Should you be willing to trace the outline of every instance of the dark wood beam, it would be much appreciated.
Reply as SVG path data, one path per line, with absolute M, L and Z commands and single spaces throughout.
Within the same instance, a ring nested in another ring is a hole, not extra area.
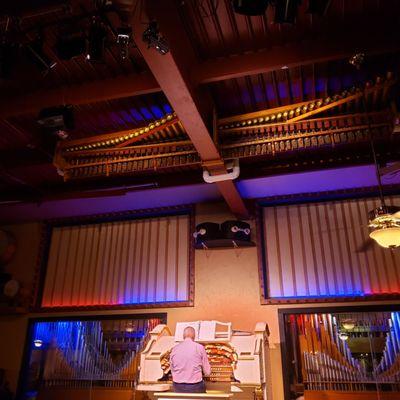
M 286 67 L 290 68 L 324 62 L 350 58 L 356 51 L 363 51 L 368 56 L 393 52 L 400 50 L 399 38 L 389 33 L 384 34 L 378 30 L 374 30 L 374 35 L 369 35 L 364 32 L 342 34 L 329 39 L 317 39 L 294 44 L 289 46 L 281 46 L 253 53 L 249 53 L 242 55 L 235 55 L 215 60 L 209 60 L 196 65 L 192 70 L 191 77 L 196 84 L 205 84 L 219 81 L 275 71 Z
M 174 1 L 166 0 L 161 2 L 152 0 L 144 2 L 149 19 L 154 19 L 159 23 L 162 33 L 171 44 L 171 51 L 164 55 L 159 54 L 154 48 L 150 48 L 142 41 L 143 27 L 140 22 L 143 18 L 138 12 L 133 18 L 132 25 L 134 32 L 136 44 L 153 74 L 177 115 L 201 158 L 205 162 L 214 162 L 217 168 L 209 173 L 226 173 L 226 169 L 211 135 L 205 116 L 210 117 L 211 101 L 206 99 L 205 95 L 200 93 L 190 81 L 188 72 L 193 65 L 195 55 L 186 35 L 182 28 Z M 233 181 L 217 182 L 217 185 L 233 213 L 245 219 L 248 215 L 248 211 Z
M 180 23 L 176 20 L 177 26 L 170 30 L 164 22 L 171 39 L 171 47 L 179 66 L 183 61 L 187 64 L 180 72 L 193 86 L 262 73 L 278 70 L 285 66 L 291 67 L 348 58 L 358 50 L 364 51 L 368 55 L 389 53 L 400 50 L 400 38 L 381 30 L 377 29 L 373 36 L 354 33 L 344 34 L 340 37 L 323 40 L 317 39 L 290 46 L 282 46 L 256 52 L 210 60 L 199 63 L 193 56 L 193 51 L 182 43 L 188 41 L 187 34 L 179 31 Z M 157 92 L 163 89 L 150 71 L 140 74 L 130 74 L 76 85 L 64 86 L 47 90 L 29 93 L 22 97 L 0 98 L 0 118 L 26 114 L 36 113 L 43 108 L 67 103 L 77 105 L 85 104 Z M 142 48 L 141 38 L 143 27 L 142 23 L 137 28 L 137 41 Z
M 79 105 L 146 94 L 157 92 L 161 90 L 159 85 L 150 72 L 140 74 L 132 74 L 85 83 L 77 85 L 64 86 L 48 90 L 31 92 L 23 96 L 19 96 L 11 98 L 0 98 L 0 118 L 4 118 L 26 114 L 35 114 L 43 108 L 65 104 Z

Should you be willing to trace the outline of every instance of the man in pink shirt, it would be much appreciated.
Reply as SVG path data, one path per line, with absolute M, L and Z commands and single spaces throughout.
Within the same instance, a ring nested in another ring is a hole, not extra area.
M 203 375 L 210 375 L 211 369 L 204 346 L 194 341 L 195 337 L 195 330 L 191 327 L 186 327 L 183 334 L 184 341 L 175 346 L 172 350 L 170 357 L 170 362 L 173 381 L 173 388 L 174 392 L 191 393 L 202 393 L 206 392 L 205 384 L 203 380 Z

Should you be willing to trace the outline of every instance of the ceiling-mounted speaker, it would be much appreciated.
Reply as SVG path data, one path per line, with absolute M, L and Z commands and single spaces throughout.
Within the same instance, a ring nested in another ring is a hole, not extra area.
M 232 4 L 235 12 L 239 14 L 250 16 L 255 16 L 264 15 L 270 0 L 232 0 Z
M 218 223 L 206 222 L 204 223 L 198 224 L 194 233 L 193 232 L 193 236 L 197 245 L 201 246 L 204 242 L 212 240 L 220 239 L 221 235 L 220 226 Z
M 251 228 L 249 224 L 243 221 L 237 220 L 228 220 L 221 224 L 221 233 L 223 238 L 229 239 L 237 241 L 241 241 L 250 242 L 251 238 Z

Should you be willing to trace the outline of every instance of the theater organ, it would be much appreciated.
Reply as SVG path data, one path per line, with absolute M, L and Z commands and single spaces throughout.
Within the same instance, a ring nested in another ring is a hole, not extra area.
M 206 380 L 207 394 L 203 397 L 213 399 L 213 396 L 224 396 L 236 399 L 258 399 L 266 400 L 270 398 L 270 392 L 268 338 L 269 334 L 267 324 L 262 322 L 257 323 L 253 332 L 236 331 L 232 329 L 231 323 L 223 323 L 215 321 L 197 321 L 199 322 L 178 323 L 174 337 L 166 325 L 158 325 L 150 333 L 150 337 L 147 345 L 141 353 L 139 382 L 136 390 L 147 392 L 150 398 L 160 398 L 171 397 L 168 393 L 171 389 L 172 381 L 170 372 L 169 357 L 172 348 L 183 339 L 183 331 L 185 327 L 192 326 L 196 332 L 196 341 L 204 345 L 211 365 L 211 375 Z

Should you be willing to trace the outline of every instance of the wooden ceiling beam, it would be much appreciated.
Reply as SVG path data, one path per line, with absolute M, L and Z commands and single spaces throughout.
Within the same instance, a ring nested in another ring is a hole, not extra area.
M 182 50 L 181 39 L 171 42 L 172 48 L 175 52 L 174 57 L 186 58 L 187 64 L 181 74 L 186 75 L 185 80 L 190 80 L 193 86 L 262 73 L 278 70 L 284 67 L 292 67 L 347 58 L 354 54 L 355 49 L 361 49 L 369 55 L 386 53 L 400 50 L 400 41 L 389 35 L 384 35 L 378 31 L 372 39 L 366 35 L 362 37 L 349 35 L 346 39 L 316 40 L 305 42 L 292 46 L 282 46 L 257 52 L 211 60 L 199 63 L 194 57 L 187 57 L 187 52 L 192 53 L 191 49 Z M 159 92 L 163 90 L 151 72 L 147 71 L 141 74 L 131 74 L 100 80 L 27 93 L 26 95 L 9 98 L 0 98 L 0 118 L 7 118 L 13 116 L 28 114 L 34 114 L 44 108 L 64 104 L 80 105 Z M 139 43 L 141 41 L 143 23 L 138 26 Z M 171 32 L 176 35 L 176 26 Z M 187 41 L 185 34 L 181 32 L 182 37 Z
M 357 34 L 350 34 L 325 40 L 319 39 L 306 41 L 288 46 L 281 46 L 256 52 L 205 61 L 194 66 L 191 73 L 192 80 L 198 84 L 206 84 L 225 80 L 275 71 L 284 68 L 291 68 L 313 64 L 349 58 L 356 52 L 361 50 L 368 55 L 374 55 L 388 53 L 400 50 L 400 43 L 398 38 L 394 38 L 390 35 L 384 35 L 376 29 L 374 36 Z
M 164 55 L 159 54 L 154 48 L 149 48 L 147 44 L 142 40 L 143 28 L 141 21 L 143 17 L 139 12 L 134 15 L 132 23 L 136 44 L 153 74 L 185 129 L 202 161 L 206 162 L 219 161 L 221 166 L 215 170 L 211 170 L 210 173 L 223 173 L 227 172 L 220 154 L 207 126 L 206 116 L 210 117 L 210 112 L 212 103 L 205 94 L 199 92 L 190 80 L 188 72 L 196 59 L 191 45 L 181 26 L 180 19 L 174 1 L 158 1 L 150 0 L 145 2 L 146 12 L 150 19 L 155 19 L 160 26 L 161 31 L 171 45 L 171 51 Z M 233 181 L 229 181 L 216 183 L 224 198 L 234 214 L 242 218 L 248 217 L 248 211 Z
M 47 90 L 42 90 L 29 93 L 23 96 L 18 96 L 10 98 L 0 98 L 0 118 L 7 118 L 13 116 L 28 114 L 35 114 L 42 109 L 47 107 L 58 106 L 64 104 L 81 105 L 121 98 L 131 97 L 146 94 L 157 92 L 161 90 L 156 80 L 150 72 L 146 72 L 141 74 L 131 74 L 79 84 L 64 86 Z

